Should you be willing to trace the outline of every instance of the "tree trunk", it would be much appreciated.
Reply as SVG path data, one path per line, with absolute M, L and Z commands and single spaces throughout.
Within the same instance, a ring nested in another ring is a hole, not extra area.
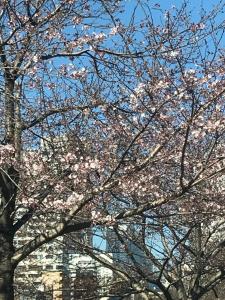
M 12 167 L 6 168 L 4 172 L 0 172 L 0 300 L 14 300 L 13 282 L 14 272 L 15 267 L 12 262 L 12 258 L 14 253 L 14 249 L 13 242 L 14 237 L 13 218 L 15 207 L 15 201 L 17 189 L 17 184 L 19 179 L 18 172 Z
M 15 107 L 14 90 L 14 86 L 15 82 L 14 81 L 9 73 L 6 73 L 5 76 L 5 143 L 8 143 L 12 145 L 14 144 L 15 135 L 14 137 L 15 123 Z
M 13 232 L 13 226 L 12 221 L 9 214 L 9 210 L 10 204 L 9 207 L 5 206 L 5 210 L 1 208 L 0 223 L 0 300 L 13 300 L 14 298 L 13 279 L 14 281 L 14 267 L 12 263 L 12 258 L 14 253 L 13 240 L 14 235 Z
M 14 231 L 13 222 L 15 211 L 15 203 L 17 191 L 17 187 L 19 180 L 19 174 L 13 165 L 5 165 L 0 172 L 0 300 L 14 300 L 14 290 L 13 286 L 14 276 L 14 271 L 15 267 L 12 262 L 12 258 L 14 253 L 13 238 L 14 240 Z M 19 138 L 15 139 L 15 103 L 14 94 L 15 78 L 10 73 L 4 53 L 0 53 L 2 54 L 1 60 L 6 67 L 5 70 L 5 134 L 4 143 L 15 147 L 19 143 L 15 143 Z
M 11 234 L 3 233 L 1 231 L 0 236 L 0 300 L 13 300 L 14 298 L 13 280 L 14 274 L 14 268 L 11 261 L 11 258 L 13 254 L 13 248 L 12 239 L 10 235 Z

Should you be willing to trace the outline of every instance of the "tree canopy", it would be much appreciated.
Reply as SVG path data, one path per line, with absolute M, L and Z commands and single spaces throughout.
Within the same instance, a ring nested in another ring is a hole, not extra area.
M 224 156 L 224 79 L 225 75 L 223 42 L 224 23 L 219 16 L 223 8 L 222 1 L 209 12 L 203 10 L 195 22 L 186 3 L 166 11 L 148 1 L 134 1 L 130 15 L 125 18 L 127 1 L 41 0 L 7 0 L 0 3 L 0 86 L 1 90 L 0 153 L 0 181 L 1 203 L 0 228 L 0 299 L 13 299 L 12 279 L 14 270 L 19 262 L 42 245 L 61 235 L 91 227 L 116 226 L 124 222 L 135 224 L 142 218 L 153 218 L 171 215 L 192 214 L 196 225 L 207 212 L 217 217 L 223 216 L 224 190 L 223 186 Z M 18 250 L 14 246 L 14 239 L 33 222 L 38 228 L 36 234 Z

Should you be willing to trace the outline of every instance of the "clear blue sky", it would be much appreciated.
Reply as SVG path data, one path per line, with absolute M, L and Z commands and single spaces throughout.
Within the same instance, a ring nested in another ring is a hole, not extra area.
M 225 1 L 215 0 L 190 0 L 186 2 L 188 2 L 190 6 L 191 7 L 195 9 L 200 9 L 198 8 L 203 7 L 208 10 L 209 10 L 214 6 L 220 2 L 225 4 Z M 154 4 L 159 4 L 162 9 L 168 9 L 172 7 L 174 5 L 177 7 L 182 6 L 180 5 L 184 2 L 181 0 L 157 0 L 153 1 L 151 0 L 147 0 L 148 4 L 153 7 L 156 5 Z M 135 0 L 126 0 L 128 6 L 136 3 L 138 2 Z
M 188 7 L 192 13 L 193 18 L 197 20 L 199 17 L 201 8 L 203 8 L 207 11 L 209 11 L 218 4 L 222 5 L 223 3 L 224 7 L 224 11 L 225 13 L 225 0 L 187 0 L 186 2 L 188 3 Z M 182 0 L 154 0 L 143 0 L 143 3 L 148 3 L 148 5 L 154 9 L 155 6 L 156 8 L 158 4 L 162 10 L 167 10 L 173 7 L 174 6 L 178 8 L 181 7 L 181 6 L 184 1 Z M 126 13 L 128 17 L 129 15 L 129 11 L 130 13 L 132 12 L 134 7 L 137 2 L 137 0 L 125 0 L 126 4 Z M 224 14 L 223 19 L 225 19 L 225 14 Z M 221 17 L 222 19 L 222 15 L 221 13 Z M 142 3 L 142 1 L 139 2 Z
M 190 6 L 196 9 L 200 8 L 201 6 L 205 8 L 206 9 L 210 9 L 220 1 L 214 0 L 190 0 L 188 1 L 190 5 Z M 181 0 L 160 0 L 158 1 L 150 1 L 148 2 L 156 3 L 160 4 L 161 7 L 167 9 L 174 5 L 177 7 L 178 7 L 181 5 L 183 1 Z

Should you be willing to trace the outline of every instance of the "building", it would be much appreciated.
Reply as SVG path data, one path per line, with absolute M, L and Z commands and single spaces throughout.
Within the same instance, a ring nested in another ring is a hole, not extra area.
M 80 232 L 61 236 L 49 243 L 44 245 L 35 251 L 26 259 L 21 262 L 16 269 L 15 276 L 15 300 L 75 300 L 83 299 L 84 295 L 95 294 L 98 300 L 98 295 L 107 293 L 107 289 L 112 278 L 112 272 L 89 256 L 84 251 L 85 247 L 91 248 L 93 245 L 93 236 L 91 228 Z M 26 229 L 18 233 L 16 242 L 16 246 L 19 247 L 30 240 L 38 230 L 38 221 L 36 225 L 30 224 L 26 224 Z M 108 256 L 103 259 L 109 259 Z
M 106 240 L 106 253 L 112 253 L 114 263 L 126 265 L 132 265 L 134 262 L 141 267 L 147 267 L 152 270 L 152 265 L 150 265 L 146 256 L 142 249 L 138 247 L 138 242 L 139 241 L 135 242 L 135 225 L 121 225 L 119 227 L 119 237 L 112 227 L 107 227 Z
M 140 281 L 143 280 L 138 272 L 138 268 L 140 268 L 141 272 L 148 274 L 153 272 L 153 266 L 147 256 L 144 252 L 138 245 L 138 239 L 136 242 L 136 229 L 135 224 L 123 225 L 118 225 L 117 231 L 112 227 L 107 227 L 106 240 L 106 252 L 112 254 L 113 263 L 121 269 L 128 271 L 131 278 L 133 276 L 136 280 L 140 276 Z M 114 276 L 114 288 L 111 290 L 112 294 L 131 294 L 123 299 L 130 300 L 136 300 L 147 299 L 142 297 L 142 294 L 132 294 L 131 288 L 127 282 L 122 282 L 121 279 Z M 116 296 L 111 299 L 116 300 L 121 298 Z M 153 288 L 152 284 L 148 284 Z M 116 283 L 119 282 L 119 284 Z
M 87 255 L 71 254 L 69 256 L 69 263 L 68 268 L 70 273 L 71 283 L 72 284 L 71 291 L 71 300 L 76 300 L 95 296 L 97 300 L 98 299 L 109 299 L 106 296 L 109 290 L 110 285 L 112 281 L 113 272 L 109 269 L 100 264 L 99 262 Z M 101 259 L 108 260 L 112 263 L 112 259 L 102 253 L 97 256 Z

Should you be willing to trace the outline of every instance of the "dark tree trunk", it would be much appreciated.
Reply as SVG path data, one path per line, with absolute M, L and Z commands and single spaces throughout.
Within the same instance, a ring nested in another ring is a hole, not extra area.
M 12 258 L 14 254 L 14 248 L 13 244 L 14 234 L 14 228 L 13 226 L 15 210 L 15 204 L 17 191 L 17 187 L 19 180 L 19 174 L 13 165 L 5 165 L 1 171 L 0 169 L 0 300 L 14 300 L 14 291 L 13 286 L 15 265 L 13 265 Z M 5 134 L 4 143 L 15 147 L 15 157 L 17 158 L 19 152 L 18 147 L 19 135 L 15 138 L 15 126 L 17 130 L 17 134 L 19 134 L 19 127 L 15 125 L 17 121 L 15 113 L 15 100 L 14 95 L 15 77 L 10 72 L 3 49 L 0 49 L 2 62 L 5 67 Z
M 0 173 L 0 300 L 13 300 L 14 298 L 13 282 L 14 272 L 15 267 L 12 262 L 12 258 L 14 253 L 13 241 L 14 237 L 13 221 L 13 217 L 15 208 L 15 201 L 17 189 L 17 185 L 19 177 L 17 171 L 13 167 L 9 167 Z
M 14 268 L 12 264 L 11 260 L 13 253 L 13 249 L 12 238 L 6 233 L 2 233 L 1 231 L 0 236 L 0 300 L 13 300 L 14 298 L 13 280 L 14 274 Z

